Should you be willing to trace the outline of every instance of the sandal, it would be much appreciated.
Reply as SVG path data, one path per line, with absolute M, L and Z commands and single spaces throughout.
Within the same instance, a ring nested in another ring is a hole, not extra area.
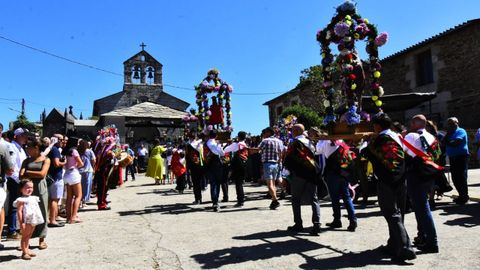
M 70 220 L 69 224 L 76 224 L 84 222 L 78 219 L 75 220 L 71 221 Z
M 41 242 L 39 245 L 39 249 L 42 250 L 47 249 L 48 248 L 48 244 L 47 246 L 46 242 Z
M 34 253 L 29 253 L 29 256 L 31 257 L 35 257 L 38 256 Z
M 23 260 L 31 260 L 31 256 L 29 254 L 23 253 L 21 257 Z

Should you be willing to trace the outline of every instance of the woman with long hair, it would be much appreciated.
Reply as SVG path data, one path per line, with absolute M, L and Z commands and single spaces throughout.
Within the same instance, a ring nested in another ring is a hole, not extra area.
M 23 163 L 19 175 L 20 179 L 30 179 L 33 184 L 33 191 L 32 195 L 39 197 L 40 201 L 39 204 L 43 219 L 47 221 L 48 199 L 48 187 L 45 178 L 50 166 L 50 159 L 41 154 L 45 149 L 41 141 L 34 138 L 29 138 L 26 145 L 26 152 L 29 157 Z M 47 235 L 47 222 L 36 226 L 31 237 L 34 238 L 39 237 L 39 249 L 46 249 L 47 245 L 45 239 Z
M 77 223 L 81 222 L 77 216 L 80 203 L 82 196 L 81 175 L 78 169 L 84 166 L 83 162 L 76 148 L 79 141 L 73 138 L 70 138 L 70 141 L 75 141 L 71 144 L 74 145 L 67 150 L 64 178 L 67 185 L 67 193 L 66 206 L 67 222 L 71 224 Z

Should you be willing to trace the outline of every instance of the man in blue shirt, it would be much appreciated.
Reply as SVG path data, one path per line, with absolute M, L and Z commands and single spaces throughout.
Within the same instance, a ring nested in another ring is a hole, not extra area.
M 447 133 L 444 139 L 444 145 L 446 145 L 446 155 L 448 156 L 450 163 L 450 168 L 454 185 L 460 195 L 452 201 L 458 204 L 465 204 L 469 200 L 467 178 L 469 154 L 468 143 L 468 137 L 466 132 L 464 129 L 459 127 L 459 120 L 455 117 L 451 117 L 447 119 Z

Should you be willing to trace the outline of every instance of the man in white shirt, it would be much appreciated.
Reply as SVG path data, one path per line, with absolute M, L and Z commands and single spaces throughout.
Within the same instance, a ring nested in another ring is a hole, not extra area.
M 433 189 L 434 179 L 426 179 L 420 175 L 419 171 L 413 166 L 413 159 L 416 155 L 412 150 L 407 147 L 407 153 L 410 158 L 407 161 L 407 192 L 412 202 L 413 208 L 415 212 L 415 216 L 417 221 L 418 236 L 414 240 L 416 247 L 424 253 L 438 253 L 438 246 L 436 229 L 428 201 L 428 193 Z M 411 132 L 405 136 L 405 140 L 418 150 L 428 154 L 436 140 L 436 138 L 425 130 L 427 120 L 425 116 L 420 114 L 413 117 L 411 121 Z
M 148 151 L 144 144 L 141 144 L 137 151 L 137 155 L 138 161 L 139 170 L 145 170 L 146 166 L 146 158 L 148 155 Z
M 0 137 L 0 242 L 1 240 L 1 236 L 5 219 L 4 206 L 7 195 L 5 190 L 6 184 L 6 177 L 12 175 L 14 170 L 14 166 L 11 154 L 12 154 L 9 143 L 5 141 Z M 0 122 L 0 136 L 2 135 L 3 130 L 3 126 Z M 3 244 L 0 243 L 0 250 L 4 248 Z
M 326 160 L 326 164 L 324 168 L 324 173 L 332 203 L 333 214 L 334 220 L 330 223 L 325 224 L 332 229 L 338 228 L 342 227 L 341 217 L 340 198 L 342 199 L 348 214 L 349 225 L 346 229 L 353 232 L 357 227 L 357 219 L 355 215 L 355 210 L 349 190 L 349 177 L 342 175 L 340 166 L 341 158 L 339 151 L 340 151 L 339 147 L 348 148 L 343 141 L 339 140 L 335 141 L 322 141 L 317 144 L 316 150 L 318 155 L 323 155 Z
M 218 201 L 220 189 L 220 185 L 222 181 L 223 173 L 223 165 L 221 159 L 225 154 L 222 147 L 216 140 L 217 135 L 216 131 L 210 131 L 209 135 L 209 139 L 206 143 L 204 147 L 205 152 L 208 154 L 204 156 L 206 163 L 206 173 L 208 178 L 210 182 L 210 189 L 213 211 L 217 212 L 221 210 Z
M 234 207 L 243 207 L 245 198 L 244 194 L 243 183 L 245 179 L 246 173 L 246 164 L 248 157 L 248 147 L 245 142 L 246 136 L 246 132 L 240 131 L 238 134 L 238 142 L 233 143 L 225 148 L 224 152 L 228 153 L 230 152 L 234 155 L 231 159 L 231 177 L 234 182 L 236 187 L 237 199 L 237 203 Z
M 14 138 L 11 149 L 13 153 L 14 170 L 12 176 L 8 178 L 7 185 L 9 201 L 9 210 L 7 215 L 8 233 L 7 238 L 12 239 L 20 239 L 20 236 L 17 232 L 17 214 L 16 208 L 13 207 L 13 202 L 20 196 L 19 185 L 20 181 L 19 177 L 19 173 L 23 162 L 27 157 L 23 147 L 26 143 L 27 139 L 27 131 L 22 128 L 17 128 L 14 132 Z

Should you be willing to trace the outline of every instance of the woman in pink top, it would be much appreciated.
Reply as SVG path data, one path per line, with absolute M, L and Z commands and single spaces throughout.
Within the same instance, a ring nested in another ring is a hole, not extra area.
M 82 222 L 78 219 L 77 215 L 82 196 L 81 177 L 80 173 L 78 169 L 84 166 L 76 147 L 72 147 L 68 149 L 66 160 L 65 169 L 65 173 L 63 178 L 67 185 L 67 192 L 66 207 L 67 221 L 71 224 L 78 223 Z M 77 146 L 75 142 L 74 146 Z

